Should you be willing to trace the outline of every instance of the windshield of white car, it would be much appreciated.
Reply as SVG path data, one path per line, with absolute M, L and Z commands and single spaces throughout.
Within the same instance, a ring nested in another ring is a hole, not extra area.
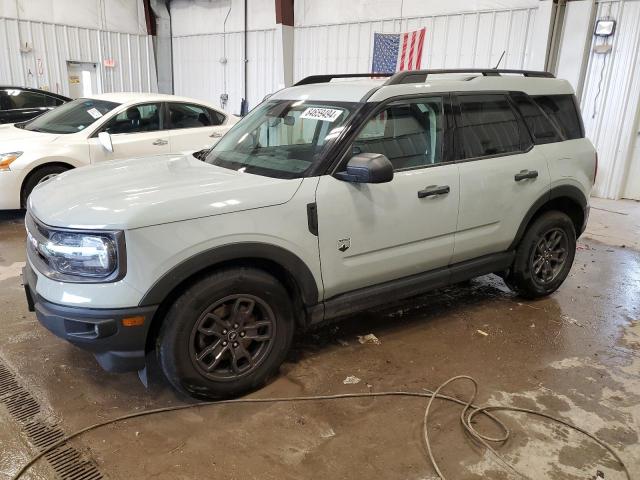
M 301 100 L 267 100 L 253 110 L 230 130 L 211 150 L 206 156 L 205 163 L 254 174 L 286 179 L 303 177 L 305 173 L 328 146 L 341 132 L 347 119 L 356 111 L 361 104 L 342 102 L 320 102 Z
M 69 134 L 78 132 L 83 130 L 109 112 L 121 104 L 113 102 L 91 99 L 77 99 L 62 105 L 32 120 L 20 127 L 27 130 L 39 132 L 61 134 Z

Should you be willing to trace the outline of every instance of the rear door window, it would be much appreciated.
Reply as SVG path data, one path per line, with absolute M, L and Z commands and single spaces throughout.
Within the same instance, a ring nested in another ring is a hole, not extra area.
M 33 108 L 37 108 L 44 107 L 46 103 L 44 95 L 40 93 L 27 91 L 18 91 L 19 93 L 13 96 L 14 102 L 17 109 Z
M 209 116 L 211 120 L 211 125 L 217 126 L 223 124 L 226 119 L 226 116 L 222 113 L 212 109 L 208 109 Z
M 462 156 L 467 159 L 488 156 L 493 156 L 523 151 L 523 132 L 521 132 L 521 125 L 505 94 L 474 94 L 459 96 L 461 126 L 458 130 L 461 137 Z
M 547 95 L 545 96 L 534 96 L 533 99 L 540 108 L 544 111 L 566 139 L 575 139 L 584 137 L 584 132 L 580 118 L 573 95 Z
M 515 103 L 521 114 L 534 139 L 534 144 L 544 144 L 562 141 L 562 138 L 557 128 L 546 113 L 527 95 L 522 93 L 512 93 L 511 97 Z
M 204 107 L 198 105 L 182 103 L 169 103 L 169 113 L 171 124 L 170 128 L 174 129 L 197 128 L 210 126 L 219 124 L 217 119 L 212 119 L 210 115 L 210 110 Z

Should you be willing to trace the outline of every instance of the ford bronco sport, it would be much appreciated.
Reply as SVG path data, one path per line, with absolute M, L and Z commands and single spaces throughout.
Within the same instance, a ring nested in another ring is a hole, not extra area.
M 196 397 L 234 396 L 258 387 L 277 371 L 290 346 L 294 330 L 484 274 L 497 273 L 520 295 L 532 299 L 553 293 L 563 283 L 573 263 L 577 237 L 583 232 L 589 211 L 588 201 L 596 170 L 596 151 L 585 135 L 571 85 L 544 72 L 494 70 L 432 71 L 399 72 L 387 78 L 371 78 L 371 74 L 312 76 L 272 95 L 237 124 L 200 160 L 191 156 L 169 155 L 108 163 L 67 172 L 38 186 L 30 197 L 26 217 L 28 261 L 24 273 L 27 300 L 41 322 L 55 334 L 93 353 L 103 368 L 113 371 L 139 370 L 145 377 L 147 356 L 155 351 L 165 375 L 176 389 Z

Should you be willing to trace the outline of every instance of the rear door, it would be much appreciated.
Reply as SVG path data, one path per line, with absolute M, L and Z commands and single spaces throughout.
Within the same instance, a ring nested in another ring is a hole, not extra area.
M 164 118 L 162 110 L 162 103 L 154 102 L 130 106 L 110 119 L 99 131 L 95 132 L 89 140 L 91 159 L 92 163 L 108 160 L 131 158 L 170 153 L 170 140 L 168 132 L 163 128 Z M 97 137 L 100 131 L 104 131 L 110 134 L 113 146 L 113 152 L 107 151 L 101 144 Z
M 512 242 L 525 215 L 533 203 L 549 191 L 550 176 L 546 158 L 533 144 L 529 131 L 515 106 L 506 93 L 472 93 L 457 95 L 456 136 L 458 164 L 460 173 L 460 208 L 452 264 L 489 254 L 505 251 Z
M 171 152 L 176 153 L 190 153 L 211 147 L 230 127 L 225 125 L 226 115 L 213 109 L 201 105 L 182 102 L 167 102 L 168 122 L 167 127 L 170 131 L 171 143 Z
M 449 95 L 395 101 L 370 118 L 351 146 L 347 157 L 364 152 L 384 154 L 394 166 L 394 177 L 391 182 L 378 184 L 349 183 L 326 174 L 320 178 L 316 195 L 318 218 L 319 243 L 325 299 L 338 294 L 447 266 L 451 258 L 458 211 L 459 189 L 458 166 L 451 160 L 448 145 L 450 116 L 448 112 Z

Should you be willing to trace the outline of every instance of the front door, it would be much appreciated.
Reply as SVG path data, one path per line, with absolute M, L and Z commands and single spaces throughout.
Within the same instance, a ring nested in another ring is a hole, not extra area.
M 148 103 L 129 107 L 116 115 L 103 126 L 100 131 L 104 131 L 110 134 L 114 152 L 109 152 L 101 144 L 97 137 L 98 131 L 89 140 L 92 163 L 108 160 L 132 158 L 171 153 L 169 132 L 163 128 L 163 118 L 161 103 Z
M 339 180 L 329 175 L 320 177 L 316 198 L 318 215 L 319 245 L 323 280 L 326 299 L 341 293 L 446 266 L 451 259 L 458 212 L 459 186 L 458 166 L 450 162 L 448 144 L 448 115 L 444 114 L 448 96 L 434 96 L 425 98 L 395 101 L 369 120 L 349 150 L 350 154 L 372 152 L 384 154 L 394 165 L 394 177 L 391 182 L 379 184 L 358 184 Z

